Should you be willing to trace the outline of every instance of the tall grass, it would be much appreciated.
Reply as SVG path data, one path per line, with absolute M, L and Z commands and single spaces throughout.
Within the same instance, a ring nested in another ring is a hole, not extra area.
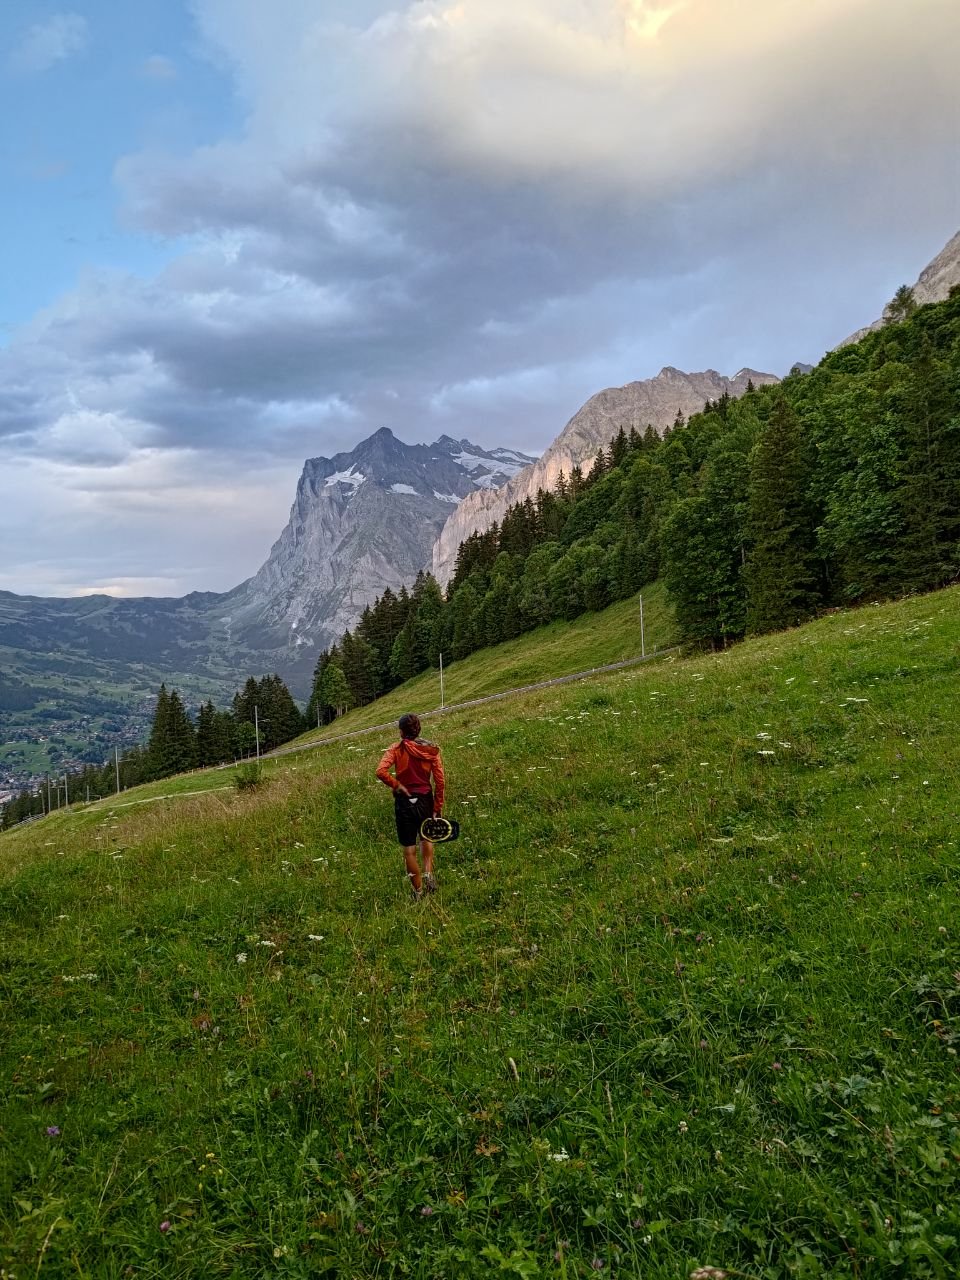
M 455 714 L 437 723 L 462 840 L 439 851 L 440 894 L 416 906 L 406 901 L 388 794 L 371 779 L 381 745 L 376 736 L 274 763 L 263 787 L 65 816 L 0 838 L 0 972 L 2 976 L 0 1265 L 20 1276 L 637 1276 L 673 1279 L 707 1263 L 755 1277 L 953 1277 L 960 1259 L 958 851 L 960 599 L 957 591 L 823 620 L 709 660 L 670 661 Z

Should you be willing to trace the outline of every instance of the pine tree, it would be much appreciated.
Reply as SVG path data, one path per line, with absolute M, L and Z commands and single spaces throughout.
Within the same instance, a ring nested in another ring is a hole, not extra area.
M 258 701 L 262 748 L 270 750 L 296 737 L 304 727 L 303 718 L 285 683 L 277 673 L 262 678 L 258 686 Z
M 242 690 L 236 693 L 233 700 L 233 714 L 238 723 L 246 722 L 253 725 L 255 721 L 255 709 L 258 705 L 259 693 L 259 688 L 257 680 L 251 676 L 246 681 Z
M 589 488 L 603 478 L 607 471 L 607 459 L 603 449 L 599 449 L 596 454 L 589 473 L 586 478 L 585 487 Z
M 216 710 L 213 717 L 210 736 L 210 764 L 217 764 L 225 763 L 235 758 L 238 753 L 236 738 L 236 723 L 231 713 L 220 710 Z
M 446 606 L 439 586 L 432 574 L 424 573 L 415 596 L 416 608 L 411 639 L 413 664 L 415 674 L 438 666 L 442 640 L 442 616 Z
M 608 458 L 608 469 L 620 466 L 625 460 L 630 450 L 630 442 L 622 425 L 610 444 Z
M 661 543 L 663 562 L 663 575 L 675 607 L 678 628 L 683 642 L 700 647 L 723 648 L 743 635 L 746 621 L 746 605 L 742 578 L 745 508 L 749 472 L 746 458 L 736 451 L 723 451 L 711 459 L 705 473 L 702 492 L 677 502 L 664 522 Z
M 477 617 L 480 601 L 476 590 L 470 582 L 465 582 L 456 592 L 448 604 L 453 621 L 452 644 L 452 658 L 459 659 L 467 656 L 479 646 L 479 639 L 477 633 Z
M 169 720 L 170 696 L 163 682 L 159 690 L 148 742 L 149 770 L 151 777 L 160 778 L 166 776 L 165 769 L 169 736 Z
M 901 532 L 895 551 L 895 567 L 902 588 L 935 588 L 956 579 L 960 571 L 960 414 L 957 409 L 960 378 L 951 374 L 948 362 L 937 359 L 928 336 L 924 335 L 917 354 L 910 364 L 909 375 L 900 397 L 900 413 L 903 426 L 903 445 L 898 487 L 893 496 L 901 519 Z
M 201 767 L 213 765 L 220 762 L 216 758 L 214 746 L 214 732 L 215 710 L 210 700 L 199 708 L 196 731 L 197 761 Z
M 178 692 L 174 690 L 168 693 L 163 683 L 160 689 L 148 746 L 151 776 L 158 779 L 191 769 L 196 765 L 196 735 Z
M 414 653 L 414 621 L 412 617 L 397 636 L 392 649 L 389 660 L 389 671 L 394 684 L 401 684 L 412 678 L 417 672 Z
M 902 285 L 897 290 L 894 297 L 884 310 L 884 324 L 889 325 L 903 322 L 911 316 L 918 306 L 913 289 L 906 285 Z
M 811 615 L 819 599 L 818 580 L 815 556 L 815 524 L 808 494 L 811 473 L 799 420 L 784 396 L 778 398 L 751 457 L 747 525 L 747 536 L 750 547 L 745 570 L 748 603 L 746 624 L 751 634 L 791 627 Z

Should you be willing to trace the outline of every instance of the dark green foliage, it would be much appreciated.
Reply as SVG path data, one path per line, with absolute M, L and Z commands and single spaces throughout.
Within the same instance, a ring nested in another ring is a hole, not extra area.
M 750 547 L 745 568 L 747 599 L 747 629 L 752 633 L 768 632 L 795 625 L 811 615 L 819 602 L 818 579 L 815 545 L 815 514 L 809 498 L 811 463 L 798 418 L 783 395 L 778 397 L 751 456 L 747 517 L 747 539 Z
M 893 497 L 902 528 L 894 569 L 905 588 L 931 588 L 944 585 L 956 577 L 960 562 L 960 369 L 939 358 L 927 336 L 908 366 L 908 376 L 902 392 L 902 414 L 906 427 L 899 478 Z
M 249 763 L 238 764 L 234 776 L 234 784 L 237 790 L 242 792 L 258 789 L 263 781 L 263 767 L 259 762 Z
M 177 691 L 168 692 L 162 683 L 159 693 L 147 750 L 150 776 L 157 779 L 166 777 L 194 768 L 197 762 L 197 747 L 196 734 Z
M 236 745 L 245 753 L 251 734 L 242 727 L 248 725 L 255 735 L 258 728 L 260 751 L 269 751 L 298 735 L 304 727 L 304 720 L 282 679 L 277 674 L 259 679 L 248 678 L 242 690 L 238 691 L 233 700 L 233 722 L 241 736 Z M 221 722 L 221 738 L 225 737 L 225 725 Z
M 707 469 L 701 494 L 679 501 L 664 525 L 663 536 L 664 577 L 676 607 L 678 628 L 685 641 L 718 650 L 744 635 L 746 619 L 746 605 L 742 580 L 748 464 L 744 455 L 732 451 L 718 454 Z
M 319 696 L 322 706 L 329 709 L 333 718 L 340 716 L 353 705 L 351 691 L 342 667 L 336 662 L 331 662 L 325 668 L 320 687 Z
M 895 295 L 885 310 L 884 323 L 888 324 L 901 322 L 909 318 L 918 307 L 913 289 L 906 285 L 899 287 Z

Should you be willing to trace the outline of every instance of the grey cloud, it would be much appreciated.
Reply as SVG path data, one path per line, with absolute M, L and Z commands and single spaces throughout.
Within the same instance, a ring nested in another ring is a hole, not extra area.
M 147 154 L 126 158 L 116 169 L 130 224 L 183 243 L 182 252 L 152 281 L 94 273 L 0 351 L 0 432 L 16 438 L 17 456 L 61 457 L 89 493 L 113 494 L 116 506 L 134 507 L 151 484 L 165 494 L 164 452 L 192 449 L 198 496 L 209 471 L 228 457 L 221 492 L 272 457 L 293 473 L 302 457 L 339 451 L 382 424 L 411 440 L 449 433 L 533 450 L 544 447 L 584 399 L 603 385 L 651 375 L 664 363 L 732 372 L 744 364 L 784 371 L 795 359 L 811 359 L 871 315 L 960 224 L 955 178 L 946 159 L 960 100 L 956 83 L 944 78 L 945 46 L 957 20 L 953 4 L 921 0 L 916 12 L 877 10 L 865 28 L 861 4 L 743 5 L 739 37 L 750 56 L 732 66 L 706 55 L 728 5 L 691 0 L 676 22 L 704 18 L 706 34 L 688 30 L 689 70 L 676 82 L 625 89 L 613 113 L 610 41 L 590 31 L 595 60 L 580 74 L 562 41 L 546 73 L 535 41 L 521 42 L 503 64 L 517 127 L 479 128 L 498 105 L 490 94 L 496 15 L 508 11 L 506 0 L 461 3 L 475 45 L 431 45 L 434 58 L 460 56 L 480 77 L 462 83 L 411 58 L 412 19 L 439 21 L 450 8 L 438 0 L 386 14 L 387 4 L 325 3 L 321 23 L 313 0 L 201 0 L 196 9 L 207 40 L 232 69 L 251 107 L 247 136 L 179 158 Z M 572 23 L 616 6 L 530 0 L 529 13 Z M 561 127 L 573 100 L 596 135 L 594 153 L 575 132 L 564 165 Z M 83 441 L 83 412 L 108 416 L 113 434 L 102 448 Z M 557 95 L 558 127 L 534 143 L 545 111 L 535 95 Z M 374 76 L 392 51 L 398 68 L 419 67 L 418 81 Z M 269 495 L 271 509 L 285 509 L 293 490 Z M 252 570 L 237 552 L 236 578 Z M 688 50 L 681 40 L 672 55 L 682 65 Z M 926 40 L 929 58 L 912 56 Z

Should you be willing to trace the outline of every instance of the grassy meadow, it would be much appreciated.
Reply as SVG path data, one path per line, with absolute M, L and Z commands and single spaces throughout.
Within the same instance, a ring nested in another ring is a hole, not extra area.
M 407 900 L 388 793 L 372 779 L 386 733 L 274 761 L 259 791 L 236 792 L 226 772 L 205 795 L 189 776 L 165 802 L 89 806 L 0 836 L 0 1273 L 24 1277 L 578 1277 L 598 1275 L 674 1280 L 707 1265 L 759 1280 L 955 1276 L 960 1268 L 960 849 L 960 588 L 896 604 L 831 615 L 791 633 L 749 642 L 721 656 L 661 662 L 450 714 L 429 727 L 444 749 L 451 813 L 463 822 L 462 840 L 438 851 L 439 894 L 416 905 Z
M 481 650 L 444 668 L 444 701 L 448 706 L 565 675 L 640 657 L 639 595 L 594 614 L 586 614 L 570 622 L 556 622 L 499 645 Z M 311 742 L 385 723 L 412 709 L 420 714 L 440 708 L 439 672 L 431 671 L 411 680 L 368 705 L 352 711 L 318 731 L 308 733 L 298 742 Z M 643 589 L 645 650 L 649 654 L 675 643 L 672 614 L 662 582 Z M 425 736 L 440 729 L 432 725 Z

